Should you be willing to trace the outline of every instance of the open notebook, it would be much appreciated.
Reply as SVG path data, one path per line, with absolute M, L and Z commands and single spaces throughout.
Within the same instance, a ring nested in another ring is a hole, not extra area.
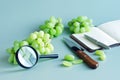
M 117 21 L 112 21 L 102 24 L 97 27 L 92 27 L 90 32 L 83 33 L 79 34 L 73 34 L 72 33 L 71 38 L 77 42 L 83 47 L 90 52 L 92 52 L 96 50 L 101 49 L 108 47 L 112 47 L 120 45 L 120 20 L 115 20 Z M 99 45 L 100 43 L 103 45 Z M 98 42 L 99 44 L 97 44 Z M 89 39 L 90 38 L 92 39 Z

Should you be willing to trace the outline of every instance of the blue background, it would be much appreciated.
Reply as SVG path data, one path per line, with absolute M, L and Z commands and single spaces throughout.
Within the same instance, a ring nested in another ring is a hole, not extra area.
M 118 0 L 0 0 L 0 79 L 3 80 L 8 80 L 6 79 L 13 80 L 38 80 L 36 79 L 45 80 L 96 80 L 119 80 L 120 78 L 119 74 L 120 70 L 120 62 L 119 64 L 120 58 L 120 47 L 113 48 L 105 51 L 106 53 L 107 59 L 104 61 L 99 61 L 97 56 L 96 56 L 91 53 L 86 52 L 89 55 L 94 59 L 98 61 L 100 65 L 99 68 L 95 69 L 95 70 L 88 68 L 85 64 L 75 65 L 71 67 L 67 68 L 61 66 L 62 60 L 65 54 L 75 54 L 63 43 L 62 38 L 65 37 L 69 37 L 69 31 L 65 30 L 62 35 L 58 37 L 53 39 L 52 42 L 56 50 L 52 53 L 57 53 L 59 54 L 59 58 L 55 60 L 49 60 L 43 59 L 39 60 L 38 64 L 33 68 L 28 70 L 22 68 L 18 66 L 16 66 L 9 64 L 7 60 L 9 56 L 9 54 L 5 51 L 7 47 L 12 47 L 14 39 L 15 40 L 22 40 L 26 38 L 30 33 L 35 31 L 39 31 L 38 25 L 43 24 L 45 20 L 47 20 L 50 16 L 61 17 L 66 28 L 67 26 L 68 28 L 67 23 L 68 21 L 81 15 L 85 15 L 92 19 L 93 19 L 94 26 L 95 25 L 99 25 L 105 22 L 120 19 L 120 11 L 119 9 L 120 5 L 120 1 Z

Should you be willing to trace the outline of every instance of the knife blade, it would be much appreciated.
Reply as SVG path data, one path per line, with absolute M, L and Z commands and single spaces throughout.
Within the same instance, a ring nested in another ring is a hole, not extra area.
M 64 37 L 63 39 L 67 46 L 73 50 L 79 58 L 81 58 L 88 66 L 89 67 L 93 69 L 96 69 L 99 65 L 99 63 L 94 60 L 84 52 L 82 48 L 76 43 L 69 39 Z

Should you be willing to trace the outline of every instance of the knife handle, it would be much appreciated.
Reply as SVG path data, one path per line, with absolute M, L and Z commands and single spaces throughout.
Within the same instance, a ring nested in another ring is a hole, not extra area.
M 83 59 L 83 60 L 90 68 L 95 69 L 99 66 L 99 63 L 94 60 L 84 52 L 80 50 L 78 50 L 74 52 L 76 52 L 76 53 L 79 58 Z

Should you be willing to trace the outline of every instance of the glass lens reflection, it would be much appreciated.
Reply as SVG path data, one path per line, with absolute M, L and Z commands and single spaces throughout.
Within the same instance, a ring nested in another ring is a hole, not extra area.
M 30 47 L 29 46 L 25 46 L 21 48 L 18 52 L 18 57 L 20 64 L 24 66 L 25 67 L 31 67 L 36 64 L 37 60 L 37 56 L 35 51 Z

